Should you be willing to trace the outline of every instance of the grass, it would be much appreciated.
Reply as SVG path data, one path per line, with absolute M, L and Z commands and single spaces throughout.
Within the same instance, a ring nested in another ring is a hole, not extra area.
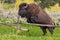
M 29 30 L 29 32 L 26 32 L 21 30 L 19 34 L 17 36 L 16 32 L 17 30 L 7 26 L 0 25 L 0 40 L 60 40 L 60 28 L 55 28 L 53 36 L 52 37 L 47 29 L 47 33 L 46 36 L 42 36 L 42 30 L 38 27 L 30 25 L 25 25 L 21 24 L 20 26 L 23 28 L 28 28 Z M 13 25 L 16 26 L 16 24 Z
M 9 9 L 13 9 L 14 8 L 14 4 L 3 3 L 5 4 L 0 4 L 0 7 L 3 7 L 1 8 L 0 9 L 4 8 L 2 9 L 8 10 Z

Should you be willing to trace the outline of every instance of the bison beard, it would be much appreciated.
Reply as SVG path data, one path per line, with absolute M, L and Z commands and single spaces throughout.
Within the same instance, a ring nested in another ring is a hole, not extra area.
M 50 17 L 49 16 L 39 5 L 35 4 L 29 4 L 23 3 L 19 5 L 19 10 L 18 15 L 22 16 L 20 17 L 26 17 L 27 18 L 27 22 L 30 23 L 32 23 L 43 24 L 47 24 L 54 25 Z M 40 27 L 42 30 L 43 31 L 43 35 L 46 35 L 47 32 L 46 31 L 47 28 L 50 32 L 52 36 L 54 28 L 55 27 L 50 27 L 44 26 L 46 27 L 41 26 Z M 23 15 L 24 15 L 25 16 L 23 16 Z M 18 17 L 18 19 L 19 19 L 19 18 Z M 18 22 L 19 22 L 19 21 L 18 20 Z

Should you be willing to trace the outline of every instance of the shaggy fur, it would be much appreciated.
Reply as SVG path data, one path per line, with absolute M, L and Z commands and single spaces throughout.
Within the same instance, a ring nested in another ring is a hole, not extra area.
M 19 5 L 19 10 L 18 15 L 20 15 L 22 17 L 26 17 L 27 18 L 27 22 L 30 23 L 31 23 L 44 24 L 49 24 L 54 25 L 50 17 L 49 16 L 39 5 L 35 4 L 29 4 L 23 3 Z M 49 30 L 52 35 L 53 33 L 54 27 L 50 27 L 44 26 L 46 27 L 40 26 L 41 30 L 42 28 L 43 34 L 44 36 L 47 32 L 46 31 L 47 28 Z

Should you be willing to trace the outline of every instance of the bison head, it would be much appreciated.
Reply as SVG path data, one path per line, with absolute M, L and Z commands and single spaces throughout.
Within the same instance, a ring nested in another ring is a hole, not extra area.
M 27 9 L 28 11 L 28 5 L 29 4 L 23 3 L 19 5 L 19 11 L 18 15 L 20 15 L 22 17 L 26 17 L 27 12 L 28 13 Z

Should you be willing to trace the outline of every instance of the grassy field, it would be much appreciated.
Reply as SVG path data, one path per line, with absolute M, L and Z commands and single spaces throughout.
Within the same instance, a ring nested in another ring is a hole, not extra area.
M 47 29 L 47 33 L 46 36 L 43 36 L 42 34 L 42 30 L 38 27 L 30 25 L 25 25 L 21 24 L 20 26 L 23 28 L 28 28 L 29 30 L 29 32 L 21 31 L 20 32 L 17 36 L 16 32 L 17 30 L 7 26 L 0 25 L 0 40 L 60 40 L 60 28 L 55 28 L 53 36 L 52 37 Z M 16 26 L 16 24 L 13 25 Z

